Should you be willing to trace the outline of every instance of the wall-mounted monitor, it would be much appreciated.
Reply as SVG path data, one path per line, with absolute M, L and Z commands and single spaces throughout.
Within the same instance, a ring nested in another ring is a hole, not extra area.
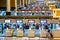
M 28 20 L 29 23 L 35 23 L 35 20 L 30 20 L 32 19 Z
M 23 22 L 20 18 L 19 20 L 18 18 L 17 23 L 22 23 Z
M 43 24 L 44 24 L 48 21 L 45 19 L 41 19 L 40 23 Z
M 10 23 L 10 21 L 11 20 L 7 19 L 6 18 L 5 23 Z

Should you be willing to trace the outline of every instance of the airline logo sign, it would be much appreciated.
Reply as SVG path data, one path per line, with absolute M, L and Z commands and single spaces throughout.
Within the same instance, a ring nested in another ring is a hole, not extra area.
M 60 9 L 53 9 L 53 17 L 55 18 L 59 18 L 60 16 Z
M 30 22 L 33 23 L 36 21 L 32 20 L 28 20 L 29 24 Z

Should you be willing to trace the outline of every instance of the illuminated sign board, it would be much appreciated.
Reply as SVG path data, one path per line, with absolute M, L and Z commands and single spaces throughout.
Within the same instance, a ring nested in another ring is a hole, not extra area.
M 56 18 L 60 18 L 60 9 L 53 9 L 53 17 Z

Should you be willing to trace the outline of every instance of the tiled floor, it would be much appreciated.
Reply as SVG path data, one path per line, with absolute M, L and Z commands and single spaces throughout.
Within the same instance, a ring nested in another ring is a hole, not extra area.
M 37 37 L 33 38 L 23 37 L 22 38 L 16 37 L 0 37 L 0 40 L 41 40 L 39 39 L 43 40 L 47 38 L 41 38 Z
M 38 36 L 40 36 L 40 30 L 33 30 L 35 31 L 35 35 Z M 5 36 L 6 36 L 6 30 L 3 30 L 3 34 L 1 33 L 0 32 L 0 37 Z M 28 31 L 26 28 L 24 31 L 24 36 L 27 37 Z M 15 29 L 14 34 L 15 36 L 17 31 Z
M 0 40 L 50 40 L 47 38 L 42 38 L 36 37 L 32 38 L 24 37 L 0 37 Z M 55 38 L 52 40 L 60 40 L 60 38 Z

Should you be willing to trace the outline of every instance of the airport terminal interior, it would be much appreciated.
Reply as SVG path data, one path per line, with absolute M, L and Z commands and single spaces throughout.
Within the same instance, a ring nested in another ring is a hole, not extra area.
M 60 40 L 60 0 L 0 0 L 0 40 Z

